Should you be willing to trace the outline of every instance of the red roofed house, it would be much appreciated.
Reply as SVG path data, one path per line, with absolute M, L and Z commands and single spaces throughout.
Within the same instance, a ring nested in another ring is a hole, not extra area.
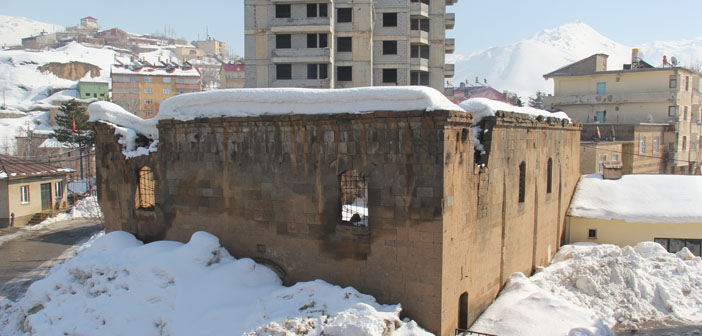
M 467 86 L 462 82 L 459 88 L 454 88 L 454 97 L 452 101 L 457 104 L 465 100 L 472 98 L 487 98 L 492 100 L 501 101 L 507 103 L 511 103 L 509 99 L 502 93 L 496 90 L 489 86 L 484 86 L 480 85 L 476 86 Z
M 90 16 L 86 16 L 88 17 L 81 18 L 80 21 L 79 29 L 92 30 L 97 30 L 98 28 L 98 19 L 95 18 Z
M 220 71 L 221 83 L 221 88 L 243 88 L 245 79 L 245 64 L 240 64 L 224 63 L 221 67 Z
M 0 155 L 0 227 L 17 226 L 24 226 L 30 223 L 37 224 L 47 217 L 67 207 L 66 189 L 67 181 L 67 175 L 72 171 L 69 169 L 57 168 L 48 165 L 20 159 L 12 156 Z

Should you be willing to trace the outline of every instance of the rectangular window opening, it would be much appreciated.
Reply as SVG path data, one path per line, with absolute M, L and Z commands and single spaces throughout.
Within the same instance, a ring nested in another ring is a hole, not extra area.
M 588 238 L 596 239 L 597 237 L 597 230 L 595 229 L 589 229 L 588 232 Z
M 395 40 L 385 40 L 387 41 L 382 41 L 383 43 L 383 55 L 397 55 L 397 41 Z
M 342 212 L 342 223 L 349 224 L 356 226 L 368 226 L 368 182 L 365 176 L 361 173 L 355 170 L 349 170 L 342 173 L 340 181 Z
M 279 5 L 275 5 L 275 17 L 278 18 L 290 18 L 291 16 L 291 5 L 289 4 L 277 4 Z
M 391 83 L 398 84 L 397 79 L 397 69 L 382 69 L 382 79 L 383 83 Z
M 337 37 L 337 52 L 351 52 L 352 50 L 352 37 Z
M 383 13 L 382 17 L 383 19 L 383 27 L 397 27 L 397 13 Z
M 352 67 L 350 66 L 338 66 L 337 69 L 337 80 L 340 81 L 352 81 Z
M 279 80 L 288 80 L 292 79 L 292 65 L 290 64 L 276 64 L 276 79 Z
M 352 8 L 338 8 L 337 11 L 337 22 L 340 23 L 345 23 L 352 22 Z

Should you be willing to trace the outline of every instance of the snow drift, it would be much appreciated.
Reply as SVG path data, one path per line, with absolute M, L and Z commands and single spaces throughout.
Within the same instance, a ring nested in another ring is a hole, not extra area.
M 93 335 L 269 335 L 273 334 L 342 335 L 417 335 L 428 334 L 412 322 L 404 322 L 399 319 L 400 305 L 380 305 L 370 296 L 362 294 L 351 288 L 343 288 L 318 280 L 285 287 L 273 271 L 248 259 L 236 259 L 230 256 L 216 237 L 204 232 L 196 232 L 187 244 L 170 241 L 160 241 L 144 245 L 127 232 L 112 232 L 98 239 L 71 259 L 53 268 L 47 277 L 33 284 L 22 299 L 15 303 L 8 300 L 0 301 L 0 335 L 40 334 Z

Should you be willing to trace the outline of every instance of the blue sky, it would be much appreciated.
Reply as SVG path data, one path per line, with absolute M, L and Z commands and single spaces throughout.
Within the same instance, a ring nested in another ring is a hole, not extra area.
M 468 53 L 492 47 L 510 44 L 548 28 L 554 28 L 569 22 L 582 21 L 613 40 L 631 46 L 654 40 L 678 40 L 702 37 L 702 25 L 699 18 L 702 13 L 702 0 L 655 1 L 591 0 L 538 0 L 534 1 L 518 0 L 503 1 L 491 0 L 459 0 L 458 4 L 449 7 L 447 11 L 456 13 L 456 27 L 448 36 L 456 38 L 456 53 Z M 207 29 L 212 37 L 226 42 L 234 53 L 243 55 L 243 0 L 215 1 L 210 0 L 190 1 L 142 1 L 124 0 L 114 3 L 90 0 L 74 0 L 67 2 L 41 0 L 25 1 L 4 0 L 0 10 L 1 15 L 22 16 L 36 20 L 65 26 L 76 25 L 81 17 L 92 16 L 99 19 L 101 28 L 119 27 L 129 32 L 145 34 L 161 31 L 167 26 L 175 30 L 176 35 L 191 40 L 205 37 Z

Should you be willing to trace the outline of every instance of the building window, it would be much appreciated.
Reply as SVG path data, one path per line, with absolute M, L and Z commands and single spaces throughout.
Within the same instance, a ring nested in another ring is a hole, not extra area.
M 182 78 L 176 78 L 176 83 L 178 84 L 182 84 L 186 81 Z
M 413 44 L 412 46 L 411 44 L 410 57 L 413 58 L 418 58 L 429 59 L 430 53 L 429 54 L 430 48 L 428 45 Z
M 87 93 L 86 91 L 85 95 L 86 97 L 90 97 L 90 93 Z
M 328 45 L 328 39 L 327 34 L 322 33 L 324 34 L 307 34 L 307 48 L 326 48 Z
M 418 71 L 412 71 L 410 74 L 410 85 L 429 85 L 429 74 L 428 72 Z
M 382 17 L 383 19 L 383 27 L 397 27 L 397 13 L 383 13 Z
M 639 139 L 639 153 L 641 154 L 646 153 L 646 137 L 644 136 L 640 136 Z
M 350 66 L 338 66 L 337 69 L 337 80 L 340 81 L 352 81 L 352 67 Z
M 352 22 L 352 8 L 338 8 L 337 11 L 337 22 L 339 23 L 343 23 Z
M 675 106 L 669 106 L 668 111 L 668 116 L 671 117 L 675 117 L 677 113 L 677 107 Z
M 595 229 L 589 229 L 588 232 L 588 238 L 595 239 L 597 238 L 597 230 Z
M 164 88 L 163 90 L 163 94 L 167 95 L 171 94 L 171 89 L 169 88 Z
M 337 52 L 351 52 L 352 50 L 352 37 L 337 37 Z
M 547 176 L 547 183 L 546 190 L 547 188 L 547 193 L 552 193 L 552 184 L 553 178 L 552 180 L 553 172 L 553 163 L 552 158 L 549 158 L 547 162 L 547 168 L 546 166 Z
M 654 238 L 654 242 L 659 244 L 663 246 L 668 252 L 675 253 L 679 251 L 684 247 L 687 247 L 693 255 L 697 256 L 701 256 L 702 250 L 702 239 L 668 238 Z
M 183 89 L 179 89 L 178 92 L 178 94 L 183 94 L 184 92 L 184 90 Z
M 673 75 L 669 77 L 669 88 L 676 88 L 677 86 L 677 76 L 675 75 Z
M 597 94 L 600 95 L 605 94 L 606 88 L 606 83 L 604 82 L 601 82 L 597 83 Z
M 140 169 L 138 173 L 138 182 L 136 202 L 137 202 L 136 207 L 137 209 L 146 210 L 153 210 L 155 203 L 155 195 L 154 197 L 155 184 L 152 170 L 146 166 Z
M 397 84 L 397 69 L 382 69 L 382 82 L 385 83 L 392 83 Z
M 686 136 L 682 136 L 682 150 L 685 151 L 687 150 L 687 138 Z
M 604 164 L 607 160 L 607 158 L 606 154 L 604 155 L 600 155 L 597 169 L 598 169 L 598 173 L 601 174 L 603 173 Z
M 327 17 L 327 10 L 328 8 L 326 3 L 321 3 L 319 4 L 307 4 L 307 17 Z
M 288 80 L 292 79 L 292 65 L 290 64 L 276 64 L 276 79 L 281 80 Z
M 684 106 L 684 109 L 683 120 L 686 121 L 688 120 L 688 107 L 686 106 Z
M 54 183 L 54 191 L 55 191 L 54 195 L 55 199 L 61 199 L 63 195 L 63 181 L 59 181 Z
M 526 165 L 524 161 L 522 161 L 519 166 L 519 193 L 518 195 L 519 203 L 523 203 L 525 202 L 525 198 L 526 192 L 525 194 L 526 173 Z
M 144 91 L 146 94 L 149 94 L 153 93 L 153 92 L 152 88 L 145 88 Z
M 307 67 L 307 79 L 327 79 L 328 77 L 328 64 L 308 64 Z
M 171 83 L 171 78 L 169 77 L 163 77 L 163 83 Z
M 291 5 L 289 4 L 277 4 L 279 5 L 275 5 L 275 12 L 276 18 L 290 18 L 291 16 Z
M 395 40 L 385 40 L 387 41 L 382 41 L 383 43 L 383 55 L 397 55 L 397 41 Z
M 341 198 L 342 210 L 342 222 L 345 224 L 350 224 L 358 226 L 368 226 L 368 185 L 366 177 L 362 174 L 355 170 L 349 170 L 342 173 L 340 177 Z
M 685 79 L 685 91 L 689 91 L 689 76 L 686 76 Z
M 153 100 L 151 99 L 145 99 L 144 102 L 145 105 L 149 105 L 153 104 Z
M 145 110 L 145 115 L 147 116 L 151 116 L 153 114 L 152 110 Z
M 612 156 L 612 160 L 613 162 L 617 162 L 621 159 L 619 159 L 619 154 L 613 153 Z
M 422 31 L 429 32 L 430 27 L 429 20 L 430 19 L 418 18 L 411 18 L 410 21 L 410 29 L 416 31 L 420 30 Z
M 29 185 L 24 185 L 20 187 L 20 195 L 21 199 L 20 199 L 22 204 L 26 204 L 30 202 L 30 194 Z
M 653 143 L 652 152 L 654 153 L 658 153 L 660 150 L 660 136 L 654 136 L 653 139 Z
M 144 77 L 144 82 L 146 82 L 151 83 L 153 80 L 153 78 L 151 77 L 146 76 L 148 77 Z
M 469 326 L 469 318 L 468 309 L 469 307 L 468 294 L 469 293 L 465 292 L 460 295 L 459 299 L 458 322 L 458 329 L 463 330 L 468 330 Z
M 291 48 L 291 35 L 289 34 L 277 34 L 276 37 L 276 48 L 279 49 L 286 49 Z

